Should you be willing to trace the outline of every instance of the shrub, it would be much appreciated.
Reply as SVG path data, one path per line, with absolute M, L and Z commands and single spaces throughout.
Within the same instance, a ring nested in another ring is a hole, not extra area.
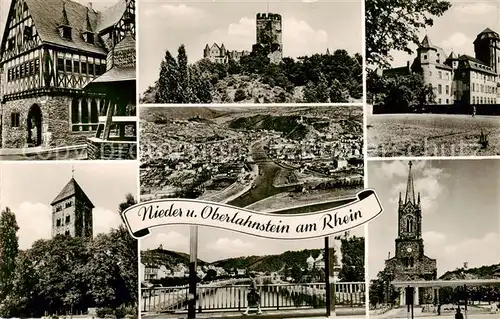
M 237 102 L 241 101 L 246 99 L 246 95 L 245 91 L 241 90 L 243 89 L 238 89 L 235 93 L 234 101 Z
M 96 314 L 98 318 L 108 318 L 109 315 L 113 315 L 114 314 L 114 310 L 110 308 L 100 308 L 96 309 Z

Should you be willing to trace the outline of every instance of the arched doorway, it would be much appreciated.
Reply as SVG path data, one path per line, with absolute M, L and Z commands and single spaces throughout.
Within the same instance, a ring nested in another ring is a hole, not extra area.
M 28 145 L 32 147 L 35 146 L 40 146 L 42 143 L 42 113 L 40 108 L 37 104 L 33 104 L 28 112 L 27 121 Z

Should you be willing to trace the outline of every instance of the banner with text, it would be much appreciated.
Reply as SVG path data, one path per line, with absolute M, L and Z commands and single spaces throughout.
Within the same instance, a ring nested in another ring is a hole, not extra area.
M 382 213 L 383 209 L 375 192 L 370 188 L 357 194 L 349 204 L 312 213 L 292 214 L 282 214 L 257 212 L 224 204 L 191 199 L 168 199 L 148 201 L 133 206 L 123 211 L 122 216 L 129 230 L 133 237 L 139 239 L 150 234 L 150 228 L 173 225 L 195 225 L 213 227 L 234 231 L 264 238 L 284 240 L 295 240 L 329 236 L 336 233 L 340 233 L 364 224 Z

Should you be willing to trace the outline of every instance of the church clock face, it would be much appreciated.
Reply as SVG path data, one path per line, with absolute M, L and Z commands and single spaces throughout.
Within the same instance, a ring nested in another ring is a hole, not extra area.
M 411 247 L 408 247 L 407 250 L 408 253 L 411 253 L 413 251 Z

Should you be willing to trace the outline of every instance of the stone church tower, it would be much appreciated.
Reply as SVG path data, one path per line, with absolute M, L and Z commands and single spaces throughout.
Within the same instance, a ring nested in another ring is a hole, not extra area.
M 384 272 L 389 275 L 392 281 L 403 281 L 407 282 L 416 281 L 425 281 L 436 280 L 437 272 L 436 259 L 429 258 L 425 255 L 422 234 L 422 213 L 421 209 L 420 192 L 415 198 L 414 182 L 412 172 L 412 163 L 410 160 L 406 192 L 403 200 L 399 193 L 398 216 L 398 236 L 395 240 L 395 256 L 385 261 L 385 267 Z M 415 305 L 417 305 L 428 302 L 432 302 L 435 297 L 432 288 L 421 288 L 415 287 Z M 401 304 L 404 302 L 404 289 L 400 290 Z
M 424 252 L 424 245 L 422 237 L 422 217 L 420 197 L 420 193 L 415 197 L 414 183 L 411 169 L 413 164 L 410 160 L 406 192 L 404 199 L 399 196 L 398 219 L 398 236 L 395 241 L 395 256 L 386 261 L 385 271 L 392 275 L 393 280 L 398 281 L 425 280 L 435 280 L 437 273 L 436 260 L 426 256 Z
M 52 237 L 59 235 L 68 235 L 74 237 L 85 237 L 91 239 L 93 236 L 93 219 L 92 211 L 94 206 L 90 200 L 75 179 L 73 177 L 51 203 L 52 209 Z

